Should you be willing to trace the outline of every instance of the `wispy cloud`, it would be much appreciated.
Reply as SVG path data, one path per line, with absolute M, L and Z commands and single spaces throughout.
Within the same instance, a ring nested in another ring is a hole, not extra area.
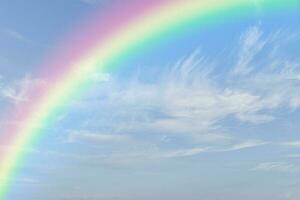
M 81 131 L 71 131 L 68 136 L 65 142 L 69 143 L 80 142 L 84 142 L 101 143 L 106 142 L 104 143 L 111 142 L 122 142 L 129 141 L 130 139 L 128 135 L 114 134 L 103 133 L 99 132 Z
M 187 149 L 175 150 L 168 152 L 160 154 L 158 157 L 165 158 L 172 158 L 183 157 L 192 156 L 207 152 L 209 151 L 209 148 L 190 148 L 192 149 Z
M 30 94 L 29 92 L 33 90 L 43 86 L 45 83 L 44 81 L 39 79 L 33 78 L 29 75 L 26 75 L 25 77 L 21 79 L 8 84 L 0 88 L 0 96 L 1 96 L 9 100 L 13 103 L 16 104 L 29 100 L 29 96 Z
M 233 72 L 234 74 L 245 75 L 249 73 L 255 68 L 255 64 L 253 63 L 255 58 L 263 48 L 265 46 L 266 42 L 267 41 L 262 40 L 262 37 L 263 33 L 258 26 L 253 26 L 255 27 L 252 27 L 240 37 L 240 44 L 241 46 L 236 65 L 234 68 Z
M 281 118 L 276 112 L 283 108 L 293 111 L 300 106 L 299 84 L 300 68 L 297 60 L 279 56 L 279 52 L 271 51 L 278 42 L 282 43 L 282 37 L 279 33 L 268 35 L 264 34 L 259 26 L 253 26 L 241 36 L 239 52 L 236 56 L 237 60 L 233 66 L 228 66 L 228 71 L 220 78 L 217 69 L 221 63 L 212 62 L 198 51 L 180 59 L 175 63 L 161 70 L 159 75 L 149 81 L 144 81 L 144 76 L 152 76 L 142 71 L 138 74 L 134 74 L 125 82 L 112 75 L 96 75 L 103 81 L 87 97 L 74 105 L 77 111 L 92 116 L 81 126 L 85 129 L 95 128 L 100 120 L 111 130 L 116 130 L 129 134 L 165 134 L 176 137 L 189 138 L 190 143 L 201 143 L 209 146 L 214 143 L 219 145 L 220 151 L 231 151 L 253 146 L 265 145 L 265 142 L 256 141 L 234 133 L 224 121 L 228 119 L 233 120 L 242 125 L 249 124 L 254 125 L 268 123 Z M 200 151 L 203 147 L 196 147 L 196 150 L 187 148 L 187 153 Z M 222 148 L 227 144 L 237 144 L 226 148 Z M 180 148 L 178 154 L 185 155 Z M 258 61 L 263 58 L 263 65 Z
M 103 144 L 116 145 L 120 151 L 124 149 L 124 153 L 109 152 L 111 153 L 92 155 L 70 155 L 70 158 L 105 165 L 129 165 L 143 160 L 160 159 L 173 159 L 199 155 L 205 153 L 226 153 L 264 146 L 270 143 L 250 138 L 249 135 L 237 134 L 230 129 L 224 121 L 228 119 L 240 124 L 253 125 L 271 122 L 281 117 L 276 115 L 276 111 L 282 108 L 293 110 L 300 106 L 299 83 L 300 71 L 299 66 L 295 60 L 283 59 L 274 55 L 266 56 L 263 67 L 258 67 L 255 62 L 255 57 L 273 44 L 275 40 L 265 36 L 259 27 L 252 27 L 242 36 L 240 50 L 241 55 L 237 54 L 237 62 L 232 66 L 228 66 L 228 72 L 223 75 L 221 81 L 217 69 L 218 63 L 212 62 L 198 51 L 182 58 L 164 70 L 151 81 L 145 81 L 143 72 L 138 75 L 134 74 L 124 81 L 118 77 L 107 74 L 93 74 L 90 78 L 97 86 L 84 98 L 79 101 L 74 101 L 74 113 L 69 113 L 62 118 L 62 123 L 71 118 L 73 127 L 73 117 L 78 112 L 84 119 L 75 124 L 79 128 L 75 131 L 68 131 L 64 143 L 70 146 L 74 143 L 95 144 Z M 38 80 L 28 77 L 12 85 L 2 88 L 2 96 L 15 102 L 26 101 L 28 88 L 41 84 Z M 261 163 L 254 170 L 280 170 L 293 170 L 292 165 L 280 163 Z M 171 148 L 157 139 L 162 134 L 175 139 L 176 147 Z M 136 142 L 134 150 L 122 147 L 132 141 Z M 297 142 L 286 142 L 286 146 L 298 146 Z M 49 156 L 59 156 L 51 152 Z M 107 132 L 94 130 L 112 130 Z M 254 47 L 258 45 L 259 51 Z M 65 153 L 64 158 L 69 156 Z
M 219 153 L 224 152 L 237 151 L 245 149 L 257 147 L 262 146 L 268 144 L 268 143 L 260 141 L 247 141 L 243 142 L 235 144 L 231 144 L 230 146 L 222 147 L 223 148 L 218 147 L 214 147 L 198 148 L 183 149 L 170 151 L 170 152 L 163 153 L 159 156 L 165 158 L 169 158 L 184 157 L 197 155 L 203 153 Z
M 245 141 L 235 144 L 233 144 L 229 147 L 221 149 L 218 150 L 218 149 L 214 151 L 224 152 L 229 151 L 236 151 L 244 149 L 252 148 L 262 146 L 269 144 L 270 143 L 262 141 L 256 140 L 248 140 L 250 141 Z
M 259 164 L 255 167 L 252 169 L 255 171 L 275 172 L 282 172 L 289 173 L 300 172 L 300 167 L 293 164 L 282 162 L 264 162 Z
M 159 129 L 162 131 L 171 132 L 199 133 L 214 132 L 217 127 L 217 122 L 230 114 L 243 121 L 255 121 L 255 116 L 261 121 L 267 121 L 272 119 L 272 116 L 258 114 L 260 110 L 271 108 L 272 104 L 270 98 L 265 98 L 247 91 L 233 88 L 218 88 L 213 82 L 213 78 L 209 76 L 211 72 L 204 67 L 206 63 L 199 59 L 199 54 L 196 52 L 189 57 L 178 62 L 164 78 L 157 83 L 153 84 L 146 84 L 141 82 L 137 82 L 128 86 L 120 91 L 114 91 L 108 99 L 115 104 L 123 104 L 119 107 L 129 108 L 127 107 L 135 103 L 135 112 L 130 111 L 134 114 L 142 114 L 147 117 L 149 121 L 148 126 Z M 153 119 L 151 119 L 151 112 L 155 110 L 161 113 Z M 129 116 L 133 114 L 128 113 Z
M 219 146 L 201 146 L 189 148 L 185 148 L 175 149 L 177 148 L 170 149 L 154 147 L 145 147 L 137 151 L 126 151 L 122 152 L 118 151 L 114 152 L 98 154 L 73 154 L 54 152 L 49 151 L 44 154 L 48 156 L 61 157 L 65 159 L 69 159 L 82 162 L 89 163 L 98 166 L 115 166 L 121 167 L 135 165 L 141 163 L 155 160 L 176 159 L 180 159 L 185 157 L 189 157 L 196 156 L 201 154 L 218 153 L 227 153 L 235 151 L 240 151 L 245 149 L 249 149 L 262 146 L 268 144 L 261 141 L 247 141 L 245 142 L 235 143 L 221 147 Z M 97 138 L 96 141 L 93 134 L 92 140 L 91 138 L 78 139 L 81 140 L 91 140 L 98 142 Z M 108 139 L 102 140 L 102 137 L 100 142 L 112 143 L 111 139 L 107 140 Z M 114 137 L 113 142 L 117 139 Z M 123 147 L 119 147 L 120 150 Z
M 285 142 L 281 143 L 282 145 L 290 147 L 300 147 L 300 141 L 291 141 L 289 142 Z

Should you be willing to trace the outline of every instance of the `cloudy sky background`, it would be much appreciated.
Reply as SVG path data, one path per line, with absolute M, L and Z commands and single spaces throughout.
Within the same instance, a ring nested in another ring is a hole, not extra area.
M 30 200 L 34 199 L 57 200 L 99 200 L 122 199 L 126 200 L 145 199 L 204 199 L 208 200 L 223 199 L 254 199 L 295 200 L 300 198 L 300 138 L 299 134 L 300 102 L 300 15 L 299 10 L 270 16 L 264 14 L 263 10 L 259 9 L 248 18 L 238 22 L 233 21 L 202 29 L 162 41 L 160 45 L 147 49 L 123 63 L 117 71 L 91 75 L 92 86 L 82 97 L 73 100 L 64 113 L 57 117 L 56 123 L 49 127 L 36 145 L 29 149 L 24 149 L 28 154 L 12 187 L 9 200 Z M 7 112 L 23 101 L 30 103 L 29 90 L 42 84 L 50 84 L 36 76 L 39 64 L 63 37 L 89 13 L 113 5 L 115 1 L 86 0 L 44 1 L 31 0 L 27 1 L 9 0 L 0 0 L 0 110 L 0 128 L 9 123 L 6 118 Z M 14 147 L 1 146 L 1 151 Z

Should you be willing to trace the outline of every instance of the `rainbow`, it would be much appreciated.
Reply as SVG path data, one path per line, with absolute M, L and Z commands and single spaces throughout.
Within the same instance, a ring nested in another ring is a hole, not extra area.
M 63 40 L 60 45 L 45 61 L 40 68 L 38 76 L 45 80 L 47 84 L 30 92 L 31 103 L 25 102 L 12 112 L 8 121 L 17 122 L 7 125 L 5 133 L 0 136 L 0 144 L 9 147 L 4 151 L 0 151 L 0 200 L 6 199 L 13 179 L 26 154 L 25 149 L 30 148 L 44 131 L 43 130 L 51 125 L 59 113 L 66 109 L 66 105 L 76 95 L 80 95 L 89 86 L 91 74 L 100 73 L 116 68 L 122 60 L 134 55 L 139 50 L 178 33 L 182 33 L 194 27 L 202 27 L 212 24 L 218 24 L 229 20 L 242 19 L 254 13 L 258 6 L 263 8 L 266 13 L 284 12 L 293 9 L 299 9 L 299 0 L 293 0 L 204 0 L 126 0 L 126 6 L 122 5 L 123 1 L 112 7 L 90 17 L 88 21 L 77 28 L 70 38 Z

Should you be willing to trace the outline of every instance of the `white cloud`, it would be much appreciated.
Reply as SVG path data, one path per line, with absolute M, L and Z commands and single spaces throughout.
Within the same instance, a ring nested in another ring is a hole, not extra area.
M 265 162 L 258 164 L 255 168 L 254 166 L 253 170 L 258 171 L 275 172 L 282 172 L 289 173 L 298 172 L 300 171 L 300 167 L 293 164 L 282 162 Z
M 267 42 L 261 39 L 263 34 L 263 33 L 258 26 L 253 26 L 255 27 L 251 27 L 248 31 L 243 34 L 240 40 L 241 46 L 238 59 L 235 67 L 233 71 L 234 74 L 242 75 L 246 75 L 252 71 L 255 67 L 253 62 L 255 57 L 262 50 L 266 43 Z
M 165 158 L 167 158 L 184 157 L 197 155 L 203 153 L 217 153 L 224 152 L 237 151 L 245 149 L 252 148 L 265 145 L 268 144 L 268 143 L 260 141 L 246 141 L 241 143 L 231 144 L 230 146 L 219 148 L 221 147 L 212 147 L 214 146 L 203 148 L 198 148 L 200 147 L 187 149 L 174 150 L 169 152 L 163 153 L 160 154 L 160 157 Z
M 251 140 L 241 133 L 233 135 L 224 122 L 227 119 L 233 119 L 235 123 L 250 124 L 264 123 L 279 120 L 275 110 L 282 108 L 297 109 L 296 99 L 300 99 L 298 80 L 300 76 L 299 65 L 295 62 L 274 58 L 274 55 L 265 57 L 266 61 L 262 68 L 255 66 L 254 60 L 246 60 L 246 54 L 253 58 L 271 44 L 269 39 L 264 39 L 262 32 L 257 26 L 249 30 L 244 34 L 241 49 L 243 56 L 238 55 L 238 64 L 233 66 L 228 66 L 228 74 L 224 73 L 221 82 L 218 77 L 217 67 L 204 57 L 197 51 L 188 56 L 181 59 L 164 71 L 160 71 L 160 75 L 155 74 L 154 80 L 146 81 L 139 76 L 144 76 L 143 72 L 131 79 L 126 77 L 126 83 L 109 74 L 94 74 L 89 78 L 99 84 L 85 99 L 74 104 L 75 110 L 85 117 L 88 121 L 79 126 L 78 130 L 87 130 L 85 131 L 70 131 L 65 142 L 106 143 L 117 143 L 119 148 L 121 142 L 129 142 L 135 136 L 139 137 L 162 134 L 180 138 L 177 148 L 171 149 L 162 147 L 155 150 L 137 144 L 138 153 L 128 153 L 128 148 L 123 155 L 105 155 L 105 162 L 117 163 L 121 162 L 130 163 L 140 159 L 169 158 L 192 156 L 205 153 L 229 152 L 266 145 L 269 143 L 258 140 Z M 17 92 L 23 89 L 13 89 L 6 94 L 7 98 L 25 100 L 26 92 Z M 152 144 L 162 144 L 154 140 L 154 136 L 148 141 L 133 140 L 137 143 Z M 89 131 L 91 130 L 99 130 L 99 124 L 112 131 L 106 132 Z M 69 112 L 62 120 L 67 120 L 74 115 Z M 244 65 L 239 70 L 234 71 L 238 65 Z M 258 42 L 259 51 L 254 47 Z M 269 166 L 265 164 L 259 167 Z M 115 134 L 120 132 L 125 134 Z
M 174 159 L 178 159 L 186 157 L 190 157 L 206 153 L 227 153 L 235 151 L 239 151 L 244 149 L 248 149 L 266 145 L 267 143 L 260 141 L 246 141 L 244 142 L 234 143 L 221 147 L 216 145 L 214 146 L 201 146 L 189 148 L 185 148 L 177 149 L 176 148 L 170 149 L 160 148 L 157 146 L 150 146 L 146 145 L 145 147 L 138 150 L 130 151 L 124 151 L 108 152 L 104 154 L 71 154 L 55 152 L 46 152 L 47 157 L 48 156 L 62 157 L 65 159 L 70 159 L 79 161 L 83 161 L 87 163 L 91 163 L 92 162 L 99 166 L 103 165 L 126 166 L 133 165 L 142 162 L 155 160 Z M 96 135 L 92 135 L 92 137 L 89 135 L 83 135 L 85 136 L 76 139 L 76 141 L 87 141 L 99 142 L 99 141 Z M 103 139 L 101 135 L 100 142 L 115 142 L 119 138 L 115 138 L 107 140 L 107 138 Z M 121 151 L 122 147 L 117 146 Z M 73 138 L 70 142 L 74 142 Z
M 300 62 L 298 59 L 290 55 L 289 56 L 284 53 L 284 48 L 298 40 L 294 34 L 290 34 L 279 32 L 277 32 L 263 38 L 260 34 L 260 43 L 264 45 L 256 44 L 261 51 L 257 52 L 254 51 L 257 57 L 252 63 L 251 73 L 246 76 L 242 76 L 232 73 L 236 76 L 230 78 L 229 82 L 232 86 L 234 84 L 247 91 L 258 95 L 263 98 L 269 98 L 269 108 L 274 109 L 285 106 L 294 110 L 300 106 L 300 96 L 298 92 L 299 88 Z M 265 116 L 267 120 L 271 116 Z
M 175 150 L 168 152 L 160 154 L 159 157 L 164 158 L 169 158 L 184 157 L 198 155 L 198 154 L 207 152 L 210 150 L 207 148 L 190 148 L 192 149 L 187 149 Z
M 131 103 L 137 103 L 141 108 L 140 112 L 147 112 L 147 107 L 158 108 L 166 117 L 154 120 L 150 122 L 152 127 L 160 129 L 164 131 L 173 132 L 204 133 L 207 132 L 214 132 L 217 127 L 218 121 L 230 115 L 233 115 L 243 121 L 249 121 L 246 116 L 256 116 L 262 118 L 257 112 L 270 107 L 269 99 L 264 99 L 259 96 L 246 91 L 228 88 L 224 89 L 216 87 L 209 76 L 210 73 L 203 67 L 206 64 L 197 58 L 198 54 L 192 54 L 191 56 L 176 64 L 168 76 L 159 83 L 152 85 L 146 85 L 142 83 L 138 83 L 131 85 L 120 93 L 119 96 L 115 96 L 119 101 Z M 265 114 L 263 120 L 270 119 Z M 140 105 L 144 103 L 146 105 Z
M 247 141 L 241 142 L 237 144 L 233 144 L 231 147 L 227 148 L 226 148 L 220 151 L 235 151 L 245 149 L 256 147 L 263 146 L 269 144 L 268 142 L 265 142 L 257 140 L 251 140 Z
M 290 142 L 285 142 L 281 143 L 282 145 L 290 147 L 300 147 L 300 141 L 292 141 Z
M 227 67 L 229 72 L 222 74 L 222 81 L 219 80 L 217 69 L 218 63 L 212 64 L 209 59 L 202 56 L 198 50 L 190 55 L 181 59 L 172 66 L 164 68 L 164 70 L 159 69 L 160 75 L 154 74 L 150 75 L 142 71 L 127 82 L 122 82 L 116 77 L 110 75 L 106 81 L 101 83 L 101 87 L 96 89 L 92 94 L 82 101 L 82 111 L 91 113 L 85 128 L 98 124 L 98 120 L 105 121 L 112 130 L 116 129 L 128 133 L 148 132 L 178 135 L 192 137 L 193 141 L 227 143 L 231 143 L 235 140 L 224 122 L 227 119 L 233 119 L 243 124 L 249 123 L 255 125 L 281 119 L 276 114 L 277 109 L 287 108 L 292 111 L 298 108 L 300 100 L 298 80 L 300 76 L 300 68 L 297 61 L 276 55 L 279 53 L 269 52 L 281 39 L 282 35 L 278 34 L 265 36 L 258 25 L 246 31 L 241 38 L 240 54 L 237 55 L 237 65 Z M 256 63 L 256 56 L 262 57 L 264 53 L 263 65 Z M 144 76 L 155 76 L 154 80 L 144 81 Z
M 205 64 L 194 55 L 185 59 L 175 66 L 170 73 L 157 83 L 153 84 L 147 84 L 140 82 L 136 82 L 120 89 L 116 88 L 108 88 L 111 90 L 108 94 L 108 101 L 116 106 L 122 110 L 116 110 L 115 115 L 120 114 L 128 114 L 128 118 L 141 118 L 145 120 L 139 124 L 168 132 L 182 133 L 182 132 L 195 134 L 202 133 L 215 132 L 218 127 L 218 122 L 223 119 L 231 115 L 242 121 L 247 122 L 261 123 L 271 121 L 274 117 L 266 113 L 260 112 L 273 109 L 279 106 L 280 100 L 273 96 L 266 96 L 242 89 L 229 87 L 224 89 L 217 86 L 217 84 L 213 83 L 213 79 L 203 67 Z M 162 116 L 158 116 L 152 119 L 150 112 L 156 112 Z M 127 112 L 124 108 L 128 108 Z M 142 115 L 140 116 L 132 116 L 134 115 Z
M 97 132 L 83 131 L 71 131 L 68 136 L 66 140 L 66 142 L 70 143 L 77 142 L 91 142 L 95 143 L 112 142 L 122 142 L 129 141 L 130 139 L 128 135 L 114 134 L 101 133 Z
M 11 85 L 4 86 L 1 88 L 0 89 L 0 95 L 5 98 L 16 104 L 20 103 L 21 102 L 28 101 L 30 97 L 30 91 L 43 87 L 45 84 L 46 83 L 42 80 L 34 78 L 28 75 L 25 76 L 25 77 L 10 84 Z

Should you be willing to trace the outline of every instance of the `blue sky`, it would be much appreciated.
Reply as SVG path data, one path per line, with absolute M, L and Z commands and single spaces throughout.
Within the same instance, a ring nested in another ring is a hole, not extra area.
M 162 41 L 159 45 L 146 49 L 122 63 L 118 70 L 102 74 L 94 74 L 92 87 L 69 105 L 65 112 L 58 116 L 55 124 L 47 129 L 37 144 L 26 150 L 28 154 L 13 184 L 8 200 L 30 200 L 34 199 L 57 200 L 86 200 L 189 199 L 193 200 L 254 199 L 295 200 L 300 198 L 300 127 L 299 123 L 300 113 L 300 48 L 300 9 L 287 13 L 266 15 L 261 11 L 257 11 L 250 17 L 242 21 L 231 21 L 173 37 Z M 24 101 L 31 101 L 27 97 L 28 90 L 37 86 L 43 82 L 36 74 L 39 64 L 56 45 L 82 20 L 90 13 L 112 5 L 115 1 L 87 0 L 42 1 L 34 0 L 23 1 L 13 0 L 0 0 L 0 109 L 6 111 Z M 5 123 L 6 112 L 0 112 L 0 129 Z

